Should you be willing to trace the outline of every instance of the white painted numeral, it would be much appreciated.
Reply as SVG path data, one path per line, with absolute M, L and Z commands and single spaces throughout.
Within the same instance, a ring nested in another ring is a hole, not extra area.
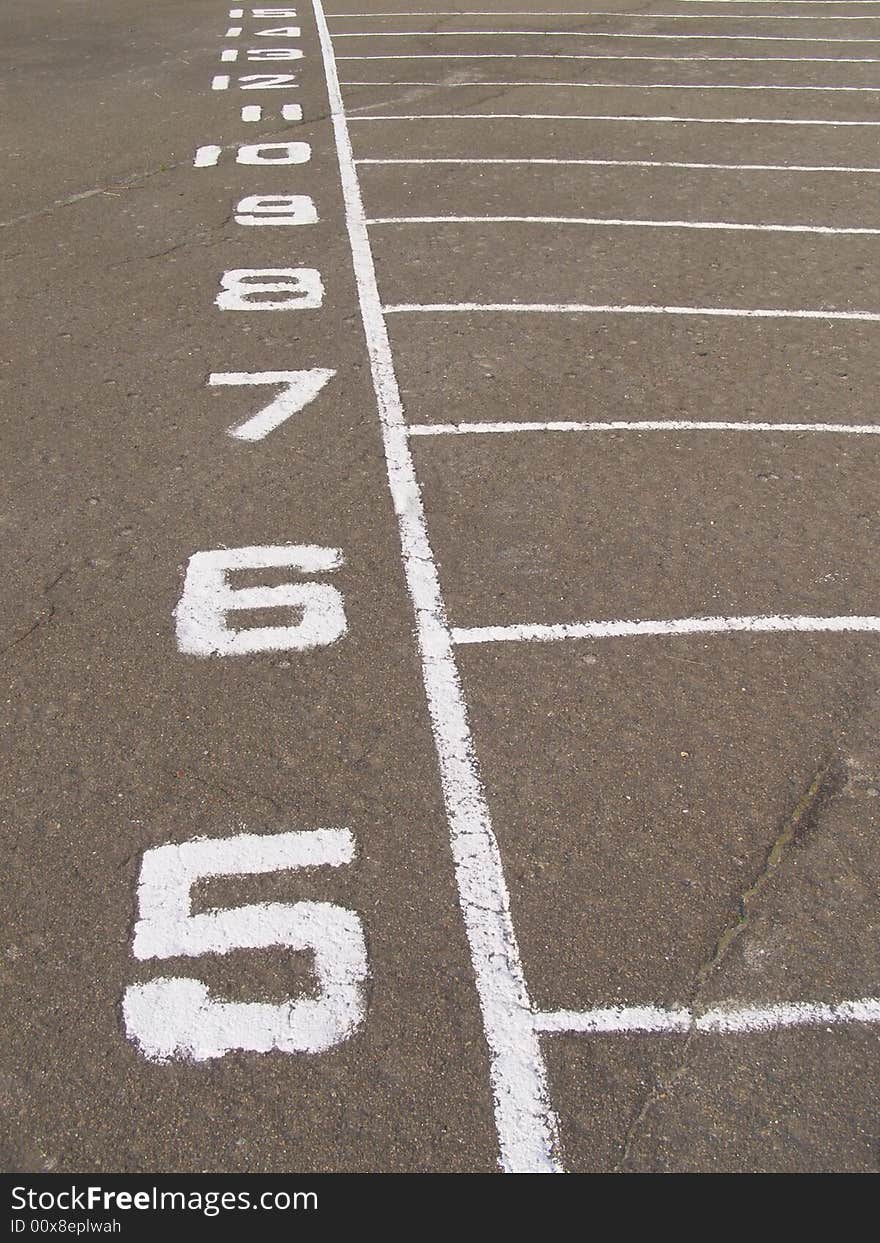
M 331 573 L 343 564 L 341 550 L 310 545 L 281 545 L 212 550 L 194 553 L 189 559 L 183 591 L 175 612 L 177 644 L 182 653 L 202 656 L 247 654 L 266 651 L 302 651 L 330 645 L 346 634 L 347 624 L 341 592 L 327 583 L 307 582 L 248 588 L 231 588 L 227 577 L 232 571 L 287 567 L 303 574 Z M 300 615 L 295 624 L 232 629 L 227 623 L 228 614 L 237 611 L 287 607 Z
M 257 8 L 250 10 L 254 18 L 297 18 L 297 12 L 295 8 Z
M 262 49 L 247 49 L 246 59 L 250 62 L 285 61 L 290 61 L 303 59 L 303 50 L 298 48 L 268 48 Z
M 238 224 L 247 226 L 312 224 L 319 220 L 313 200 L 309 196 L 299 195 L 257 195 L 244 198 L 237 205 L 235 219 Z
M 256 31 L 252 32 L 254 37 L 272 37 L 297 38 L 301 37 L 301 27 L 291 26 L 280 27 Z
M 300 268 L 296 269 L 241 269 L 228 271 L 221 276 L 221 290 L 214 300 L 219 309 L 236 311 L 314 309 L 322 305 L 324 289 L 319 272 L 315 269 Z M 284 298 L 261 299 L 260 294 L 283 294 Z
M 237 439 L 248 441 L 260 440 L 288 419 L 302 410 L 316 398 L 336 372 L 332 369 L 314 368 L 309 370 L 248 373 L 211 373 L 208 383 L 212 386 L 283 385 L 283 391 L 257 414 L 229 430 L 228 434 Z
M 278 142 L 244 145 L 238 148 L 236 162 L 243 165 L 297 165 L 307 163 L 311 157 L 311 148 L 307 142 Z
M 122 1003 L 126 1034 L 150 1060 L 219 1058 L 232 1050 L 320 1053 L 351 1037 L 363 1021 L 365 1010 L 364 983 L 369 973 L 364 930 L 356 912 L 327 902 L 264 903 L 191 914 L 191 889 L 199 879 L 224 875 L 256 875 L 301 868 L 338 867 L 353 862 L 356 846 L 349 830 L 320 829 L 267 835 L 244 834 L 228 839 L 204 839 L 157 847 L 144 853 L 138 890 L 139 917 L 135 927 L 133 954 L 139 961 L 230 953 L 236 950 L 282 947 L 293 952 L 311 952 L 319 988 L 318 996 L 291 998 L 278 1004 L 227 1002 L 212 997 L 205 985 L 195 978 L 161 978 L 128 987 Z
M 245 75 L 237 79 L 242 90 L 257 90 L 286 89 L 298 85 L 296 77 L 291 74 L 257 74 L 253 75 Z

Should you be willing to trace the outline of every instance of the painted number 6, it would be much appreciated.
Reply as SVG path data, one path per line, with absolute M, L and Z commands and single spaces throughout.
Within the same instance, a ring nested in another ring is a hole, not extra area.
M 162 1062 L 176 1057 L 201 1061 L 221 1057 L 232 1050 L 320 1053 L 351 1037 L 363 1021 L 365 1007 L 363 986 L 368 974 L 366 943 L 360 919 L 353 911 L 326 902 L 266 903 L 193 915 L 190 910 L 191 889 L 196 881 L 211 876 L 256 874 L 351 863 L 355 852 L 353 836 L 345 829 L 323 829 L 267 835 L 242 834 L 233 838 L 200 840 L 162 846 L 145 851 L 138 890 L 139 918 L 135 927 L 133 954 L 140 960 L 227 954 L 235 950 L 277 947 L 312 953 L 320 995 L 287 1000 L 279 1004 L 227 1002 L 213 998 L 202 981 L 191 978 L 161 978 L 128 987 L 122 1004 L 126 1033 L 148 1059 Z

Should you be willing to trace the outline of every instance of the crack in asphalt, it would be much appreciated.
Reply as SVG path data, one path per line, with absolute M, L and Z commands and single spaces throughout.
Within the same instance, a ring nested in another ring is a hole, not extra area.
M 834 761 L 828 761 L 818 769 L 792 811 L 784 820 L 780 829 L 766 853 L 763 864 L 751 883 L 739 896 L 736 915 L 721 932 L 709 957 L 697 970 L 686 1003 L 688 1009 L 699 1008 L 699 1002 L 707 984 L 725 960 L 735 942 L 750 925 L 754 906 L 787 857 L 789 852 L 815 825 L 823 809 L 843 788 L 843 776 L 839 765 Z M 648 1092 L 628 1128 L 613 1172 L 624 1172 L 633 1149 L 640 1137 L 646 1120 L 659 1103 L 664 1100 L 685 1074 L 692 1044 L 698 1032 L 692 1027 L 683 1041 L 679 1058 L 670 1072 L 658 1079 Z

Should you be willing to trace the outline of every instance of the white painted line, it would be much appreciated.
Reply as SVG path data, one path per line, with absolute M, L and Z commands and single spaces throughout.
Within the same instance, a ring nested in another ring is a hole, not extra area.
M 382 217 L 369 219 L 365 222 L 370 226 L 420 224 L 455 224 L 474 223 L 478 224 L 515 223 L 620 227 L 635 227 L 716 231 L 779 232 L 823 235 L 880 235 L 880 228 L 820 226 L 792 224 L 764 224 L 705 221 L 627 219 L 617 218 L 510 215 L 506 216 L 470 216 L 446 215 L 437 216 Z
M 408 313 L 502 313 L 625 314 L 677 315 L 740 318 L 803 319 L 880 322 L 880 312 L 854 312 L 807 309 L 771 309 L 668 306 L 625 304 L 468 303 L 437 303 L 433 304 L 391 304 L 383 307 L 383 314 Z
M 871 64 L 880 63 L 880 58 L 862 57 L 793 57 L 747 56 L 728 57 L 707 55 L 695 56 L 625 55 L 566 53 L 538 53 L 459 53 L 348 55 L 336 57 L 337 61 L 501 59 L 541 59 L 589 61 L 605 60 L 626 61 L 749 63 L 755 62 L 772 63 L 791 63 L 809 65 L 818 63 L 841 64 Z
M 221 62 L 234 62 L 237 60 L 239 53 L 237 49 L 224 49 L 221 54 Z
M 377 13 L 352 12 L 326 15 L 328 20 L 357 19 L 382 19 L 392 17 L 436 17 L 440 16 L 463 17 L 477 16 L 552 17 L 609 17 L 629 19 L 708 21 L 716 20 L 737 21 L 772 21 L 776 20 L 797 21 L 865 21 L 880 20 L 880 13 L 863 15 L 765 14 L 751 13 L 747 15 L 724 13 L 687 13 L 683 14 L 605 11 L 549 11 L 458 10 L 454 11 L 387 12 Z
M 239 19 L 243 17 L 244 11 L 242 8 L 234 8 L 229 10 L 229 14 L 228 15 L 230 19 Z
M 741 1007 L 731 1003 L 698 1013 L 684 1008 L 674 1009 L 651 1006 L 630 1006 L 598 1008 L 580 1012 L 574 1011 L 541 1012 L 536 1015 L 536 1025 L 545 1033 L 623 1034 L 634 1033 L 687 1033 L 692 1031 L 715 1034 L 762 1033 L 786 1028 L 880 1023 L 880 998 L 867 997 L 835 1003 L 797 1002 Z
M 233 27 L 229 27 L 225 33 L 224 37 L 229 38 L 234 38 L 239 37 L 242 33 L 242 27 L 238 26 Z
M 516 421 L 448 423 L 409 425 L 409 436 L 504 434 L 527 432 L 679 432 L 683 431 L 722 432 L 825 433 L 857 435 L 880 435 L 880 424 L 788 423 L 713 421 L 705 420 L 616 420 L 612 421 Z
M 670 168 L 698 170 L 762 171 L 794 173 L 841 173 L 874 174 L 880 173 L 880 166 L 844 166 L 830 165 L 820 166 L 741 164 L 719 164 L 692 162 L 636 160 L 610 160 L 579 158 L 572 159 L 535 157 L 472 158 L 435 157 L 431 158 L 362 158 L 354 162 L 359 165 L 479 164 L 544 165 L 657 168 Z
M 880 93 L 880 87 L 866 86 L 832 86 L 798 85 L 698 83 L 650 84 L 633 84 L 612 82 L 567 82 L 532 80 L 503 81 L 479 79 L 468 81 L 379 81 L 375 80 L 343 81 L 339 85 L 352 87 L 375 86 L 416 86 L 433 87 L 441 90 L 480 87 L 521 87 L 603 89 L 626 90 L 676 90 L 771 91 Z
M 282 119 L 289 121 L 301 121 L 303 117 L 302 106 L 298 104 L 288 103 L 282 106 Z
M 740 318 L 799 319 L 814 320 L 880 322 L 880 312 L 857 312 L 811 309 L 737 308 L 620 304 L 476 303 L 436 303 L 432 304 L 394 304 L 383 306 L 383 314 L 406 313 L 521 313 L 580 314 L 633 314 L 672 315 Z
M 241 110 L 241 119 L 245 122 L 251 123 L 260 121 L 262 118 L 262 107 L 259 105 L 246 105 Z
M 853 120 L 758 118 L 743 117 L 733 118 L 666 115 L 634 116 L 630 115 L 584 114 L 493 113 L 489 114 L 461 113 L 452 114 L 357 115 L 349 117 L 350 122 L 379 122 L 437 120 L 496 120 L 503 119 L 528 120 L 575 121 L 637 123 L 748 125 L 768 125 L 842 127 L 880 127 L 880 120 Z
M 372 255 L 330 36 L 320 0 L 312 0 L 325 70 L 355 276 L 381 425 L 390 492 L 397 518 L 407 588 L 413 604 L 425 688 L 439 762 L 459 896 L 491 1060 L 491 1076 L 502 1169 L 512 1172 L 551 1172 L 561 1169 L 556 1159 L 556 1123 L 548 1096 L 546 1071 L 515 935 L 501 860 L 483 788 L 432 549 L 429 542 L 423 504 L 408 441 L 404 415 L 377 286 Z
M 212 90 L 219 91 L 229 89 L 230 75 L 215 75 L 212 79 Z
M 880 43 L 880 39 L 873 37 L 844 37 L 761 35 L 669 34 L 591 31 L 544 31 L 510 30 L 485 31 L 479 30 L 417 31 L 340 32 L 334 33 L 333 38 L 416 38 L 431 39 L 443 37 L 507 37 L 511 36 L 549 38 L 575 37 L 583 39 L 603 39 L 608 38 L 634 40 L 640 39 L 686 41 L 698 40 L 721 41 L 756 41 L 818 43 Z
M 755 616 L 718 616 L 642 621 L 613 620 L 555 624 L 517 624 L 481 627 L 454 627 L 451 632 L 453 642 L 460 645 L 496 642 L 543 642 L 578 639 L 596 639 L 739 633 L 880 633 L 880 616 L 810 616 L 760 615 Z

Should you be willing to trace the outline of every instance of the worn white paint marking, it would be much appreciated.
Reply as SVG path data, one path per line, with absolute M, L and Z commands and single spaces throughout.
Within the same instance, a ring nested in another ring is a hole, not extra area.
M 319 996 L 291 998 L 279 1003 L 231 1003 L 213 999 L 203 983 L 193 978 L 162 978 L 128 988 L 123 1000 L 125 1030 L 147 1058 L 161 1062 L 173 1058 L 203 1060 L 220 1057 L 233 1050 L 321 1053 L 351 1036 L 362 1023 L 365 1010 L 364 984 L 369 973 L 365 938 L 360 918 L 348 909 L 327 902 L 263 903 L 191 914 L 191 889 L 199 880 L 220 875 L 254 875 L 295 869 L 349 865 L 355 857 L 354 839 L 347 829 L 323 829 L 270 835 L 241 834 L 228 839 L 200 839 L 157 847 L 144 853 L 138 890 L 139 918 L 135 926 L 133 953 L 140 961 L 232 953 L 237 950 L 278 948 L 311 954 Z
M 294 74 L 255 74 L 240 77 L 238 81 L 242 90 L 288 89 L 299 85 Z
M 556 1171 L 556 1124 L 548 1096 L 545 1066 L 520 959 L 501 860 L 482 784 L 433 554 L 428 537 L 424 508 L 407 437 L 405 419 L 378 292 L 371 249 L 331 42 L 320 0 L 313 1 L 328 90 L 357 289 L 381 424 L 390 491 L 397 518 L 407 587 L 413 604 L 424 682 L 438 756 L 459 895 L 491 1059 L 491 1075 L 502 1168 L 511 1171 Z
M 234 8 L 229 10 L 229 14 L 228 15 L 230 19 L 238 19 L 242 18 L 244 14 L 244 10 L 240 8 Z
M 211 89 L 217 91 L 221 91 L 229 88 L 230 79 L 229 75 L 215 75 L 212 79 Z
M 238 59 L 239 53 L 238 49 L 224 49 L 221 54 L 220 58 L 222 62 L 234 62 Z
M 555 114 L 520 113 L 493 113 L 489 114 L 459 113 L 451 114 L 357 115 L 349 117 L 349 122 L 381 122 L 437 120 L 467 121 L 472 120 L 528 120 L 609 122 L 643 124 L 651 123 L 676 124 L 762 125 L 837 127 L 880 127 L 880 120 L 783 119 L 779 118 L 740 117 L 734 118 L 669 115 Z
M 577 166 L 659 168 L 673 168 L 697 170 L 762 171 L 805 173 L 844 173 L 875 174 L 880 173 L 880 166 L 847 166 L 827 165 L 821 166 L 742 164 L 719 164 L 692 162 L 636 160 L 619 160 L 548 158 L 539 157 L 459 158 L 436 157 L 432 158 L 365 158 L 355 161 L 359 165 L 457 164 L 568 165 Z
M 229 27 L 225 33 L 224 37 L 229 38 L 238 38 L 242 33 L 242 27 L 238 26 Z
M 301 38 L 301 28 L 297 26 L 285 26 L 255 31 L 253 33 L 254 37 Z
M 246 105 L 241 110 L 241 119 L 248 123 L 259 122 L 262 118 L 262 107 L 259 105 Z
M 475 79 L 468 81 L 435 81 L 375 80 L 343 81 L 339 85 L 354 87 L 370 87 L 411 86 L 432 87 L 443 90 L 482 87 L 504 87 L 521 88 L 534 87 L 562 89 L 606 89 L 635 91 L 644 90 L 692 90 L 813 92 L 828 93 L 880 93 L 880 87 L 866 86 L 772 85 L 763 84 L 685 83 L 668 84 L 664 83 L 634 84 L 611 82 L 568 82 L 533 80 L 512 80 L 506 81 Z
M 270 142 L 256 144 L 244 145 L 238 148 L 236 162 L 243 165 L 296 165 L 308 162 L 311 157 L 311 148 L 307 142 Z
M 613 304 L 484 303 L 437 303 L 433 304 L 397 304 L 383 306 L 384 314 L 403 313 L 521 313 L 580 314 L 633 314 L 672 315 L 745 318 L 796 319 L 843 321 L 880 322 L 880 312 L 855 312 L 809 309 L 770 309 Z
M 283 386 L 282 392 L 258 413 L 230 429 L 227 434 L 237 439 L 251 442 L 261 440 L 270 432 L 301 411 L 315 399 L 336 373 L 333 369 L 315 368 L 307 370 L 247 373 L 211 373 L 208 383 L 212 386 L 272 385 Z
M 268 310 L 317 309 L 322 305 L 324 289 L 318 269 L 240 269 L 227 271 L 221 276 L 220 291 L 214 301 L 221 310 L 244 311 Z M 284 294 L 282 298 L 265 300 L 262 295 L 275 293 Z
M 440 16 L 463 17 L 477 16 L 554 17 L 604 17 L 664 20 L 711 21 L 715 20 L 734 21 L 803 21 L 857 21 L 861 22 L 880 20 L 880 13 L 863 15 L 765 14 L 751 13 L 747 15 L 732 14 L 692 13 L 683 14 L 605 11 L 550 11 L 456 10 L 452 11 L 389 12 L 378 13 L 352 12 L 326 15 L 328 20 L 357 19 L 382 19 L 392 17 L 436 17 Z
M 318 223 L 318 216 L 314 202 L 310 196 L 302 195 L 253 195 L 242 199 L 235 207 L 235 219 L 238 224 L 251 227 L 262 226 L 294 226 Z
M 335 32 L 332 38 L 418 38 L 431 39 L 443 37 L 507 37 L 512 36 L 546 38 L 557 38 L 568 37 L 586 39 L 672 40 L 679 41 L 709 40 L 715 42 L 742 41 L 752 42 L 757 41 L 813 43 L 864 43 L 873 44 L 880 43 L 880 38 L 856 36 L 852 37 L 798 36 L 779 35 L 671 34 L 589 31 L 544 31 L 510 30 L 384 31 Z
M 704 55 L 696 56 L 668 56 L 633 54 L 624 55 L 567 53 L 537 53 L 457 53 L 349 55 L 336 57 L 338 61 L 405 60 L 524 59 L 645 61 L 743 63 L 747 62 L 811 64 L 819 63 L 842 64 L 880 64 L 880 58 L 860 57 L 798 57 L 742 56 L 731 57 Z
M 290 7 L 256 8 L 251 10 L 252 16 L 263 19 L 278 18 L 297 18 L 297 9 Z
M 197 168 L 213 167 L 217 164 L 222 152 L 222 147 L 215 144 L 210 144 L 199 147 L 196 152 L 194 157 L 193 166 Z
M 700 1012 L 684 1008 L 666 1008 L 651 1006 L 625 1006 L 576 1011 L 541 1012 L 536 1015 L 536 1025 L 545 1033 L 623 1034 L 636 1033 L 687 1033 L 692 1031 L 715 1034 L 760 1033 L 794 1027 L 880 1023 L 880 998 L 867 997 L 838 1003 L 798 1002 L 742 1007 L 731 1003 Z
M 856 435 L 880 435 L 880 424 L 788 423 L 712 421 L 708 420 L 651 420 L 581 421 L 559 420 L 555 421 L 516 421 L 448 423 L 409 425 L 409 436 L 512 434 L 524 432 L 673 432 L 690 431 L 713 432 L 763 432 L 796 433 L 808 432 Z
M 801 233 L 820 235 L 880 235 L 880 228 L 807 225 L 737 223 L 718 221 L 651 220 L 591 217 L 523 216 L 464 216 L 447 215 L 439 216 L 383 217 L 367 219 L 369 226 L 414 224 L 511 223 L 657 228 L 702 230 Z
M 282 106 L 282 119 L 289 121 L 302 121 L 303 117 L 302 106 L 299 104 L 287 103 Z
M 497 642 L 547 642 L 565 640 L 740 633 L 880 633 L 880 616 L 813 616 L 761 615 L 756 616 L 717 616 L 645 621 L 629 621 L 617 620 L 554 624 L 517 624 L 496 626 L 452 628 L 452 639 L 457 644 L 471 644 Z
M 296 48 L 259 48 L 247 50 L 246 57 L 249 62 L 268 62 L 301 60 L 304 56 L 303 50 Z
M 177 644 L 181 652 L 202 657 L 240 655 L 268 651 L 305 650 L 332 645 L 348 631 L 341 592 L 328 584 L 315 582 L 292 583 L 254 588 L 232 588 L 227 577 L 233 571 L 288 567 L 302 574 L 330 573 L 344 564 L 340 550 L 309 545 L 284 545 L 212 550 L 194 553 L 189 560 L 182 594 L 175 611 Z M 296 624 L 230 629 L 226 618 L 231 611 L 286 608 L 300 615 Z

